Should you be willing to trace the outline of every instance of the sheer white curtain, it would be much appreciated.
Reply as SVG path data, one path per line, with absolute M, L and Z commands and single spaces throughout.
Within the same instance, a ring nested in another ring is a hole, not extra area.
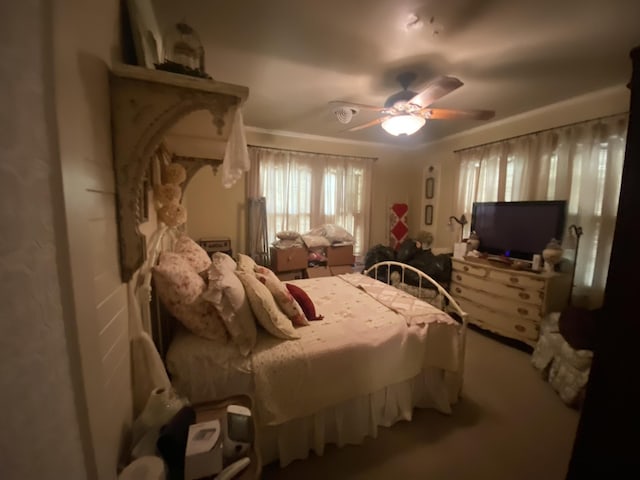
M 249 147 L 251 165 L 248 182 L 248 194 L 250 198 L 266 197 L 267 226 L 271 242 L 278 231 L 291 230 L 303 233 L 322 224 L 334 224 L 344 228 L 354 236 L 354 254 L 362 254 L 367 246 L 369 233 L 372 158 L 330 155 L 274 149 L 262 147 Z
M 625 147 L 628 115 L 624 114 L 553 129 L 459 152 L 458 195 L 454 211 L 470 215 L 473 201 L 568 200 L 567 226 L 574 225 L 582 227 L 583 234 L 580 240 L 574 280 L 574 301 L 590 307 L 600 307 L 605 286 L 617 210 Z M 566 230 L 564 237 L 565 256 L 574 261 L 576 239 Z

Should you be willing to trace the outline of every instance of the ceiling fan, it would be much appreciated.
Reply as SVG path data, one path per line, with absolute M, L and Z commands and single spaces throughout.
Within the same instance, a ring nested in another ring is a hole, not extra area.
M 428 119 L 434 120 L 439 119 L 466 119 L 487 120 L 493 118 L 496 112 L 488 110 L 459 110 L 436 108 L 429 107 L 432 103 L 463 85 L 459 79 L 449 76 L 440 76 L 431 81 L 419 92 L 414 92 L 408 89 L 409 85 L 416 79 L 416 74 L 411 71 L 398 75 L 397 79 L 403 89 L 389 97 L 382 107 L 342 101 L 331 101 L 330 104 L 356 111 L 361 110 L 371 110 L 379 112 L 381 116 L 367 123 L 355 126 L 345 131 L 355 131 L 380 124 L 384 130 L 393 135 L 411 135 L 420 129 Z

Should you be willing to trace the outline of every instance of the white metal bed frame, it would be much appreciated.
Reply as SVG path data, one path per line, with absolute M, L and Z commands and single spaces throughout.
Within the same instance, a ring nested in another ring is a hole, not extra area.
M 462 324 L 459 332 L 460 344 L 459 362 L 460 367 L 459 380 L 459 385 L 456 387 L 458 395 L 461 395 L 464 373 L 464 367 L 466 344 L 466 336 L 468 324 L 468 315 L 442 285 L 421 270 L 409 265 L 395 261 L 384 261 L 375 264 L 363 271 L 363 275 L 367 275 L 377 280 L 391 285 L 392 266 L 394 271 L 400 270 L 400 281 L 405 284 L 405 277 L 407 270 L 415 273 L 418 277 L 418 298 L 422 299 L 421 293 L 423 288 L 434 289 L 445 299 L 443 311 Z M 386 273 L 381 275 L 385 278 L 380 278 L 379 271 L 382 267 L 386 267 Z

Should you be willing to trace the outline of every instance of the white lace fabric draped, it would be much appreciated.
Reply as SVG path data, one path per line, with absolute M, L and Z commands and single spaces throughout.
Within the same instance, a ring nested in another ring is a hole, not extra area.
M 320 154 L 250 146 L 249 150 L 251 161 L 247 184 L 249 198 L 266 197 L 267 227 L 270 237 L 269 241 L 274 241 L 276 232 L 290 230 L 304 233 L 322 224 L 334 224 L 342 227 L 354 236 L 354 253 L 359 254 L 366 247 L 369 236 L 369 229 L 372 165 L 374 159 L 361 157 Z
M 615 224 L 625 150 L 628 114 L 613 116 L 547 130 L 465 150 L 458 152 L 459 172 L 454 211 L 465 214 L 470 219 L 473 202 L 492 201 L 558 200 L 568 200 L 568 215 L 565 225 L 577 225 L 583 229 L 576 261 L 574 299 L 588 307 L 599 307 L 602 302 Z M 564 237 L 565 256 L 574 261 L 575 239 L 566 231 Z M 471 225 L 467 225 L 463 236 L 468 236 Z

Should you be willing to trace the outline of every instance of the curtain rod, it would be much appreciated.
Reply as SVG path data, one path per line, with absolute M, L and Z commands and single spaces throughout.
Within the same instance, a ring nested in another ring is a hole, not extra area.
M 247 144 L 248 147 L 260 148 L 265 149 L 275 150 L 288 152 L 308 154 L 319 155 L 325 155 L 338 157 L 353 158 L 369 159 L 375 162 L 379 159 L 376 157 L 372 157 L 356 155 L 349 155 L 341 154 L 325 153 L 309 151 L 301 150 L 290 149 L 277 147 L 269 147 L 257 145 Z
M 553 130 L 561 128 L 569 127 L 583 124 L 601 120 L 607 119 L 628 114 L 630 112 L 626 111 L 627 112 L 622 112 L 594 118 L 590 119 L 548 128 L 542 129 L 536 131 L 505 138 L 498 140 L 459 149 L 453 151 L 453 153 L 456 153 L 472 149 L 486 146 L 512 140 Z

